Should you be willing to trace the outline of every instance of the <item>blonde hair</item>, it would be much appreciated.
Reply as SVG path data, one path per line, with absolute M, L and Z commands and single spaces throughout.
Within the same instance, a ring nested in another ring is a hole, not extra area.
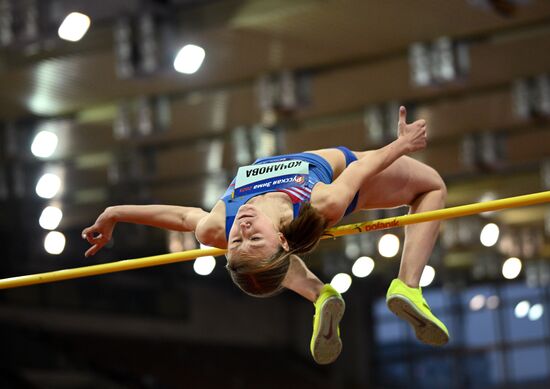
M 302 204 L 298 216 L 287 225 L 281 227 L 281 232 L 285 237 L 289 245 L 289 250 L 285 251 L 282 246 L 271 257 L 264 259 L 255 258 L 250 255 L 230 258 L 226 267 L 234 283 L 247 294 L 256 297 L 270 297 L 278 294 L 283 291 L 282 283 L 289 268 L 291 254 L 306 254 L 314 250 L 327 226 L 327 220 L 308 202 Z

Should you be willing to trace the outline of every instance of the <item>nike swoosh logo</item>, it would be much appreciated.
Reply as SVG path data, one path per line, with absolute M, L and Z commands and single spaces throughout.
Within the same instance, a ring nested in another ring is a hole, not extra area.
M 327 334 L 328 335 L 323 335 L 324 338 L 328 340 L 332 337 L 333 332 L 333 328 L 332 315 L 330 317 L 330 323 L 329 330 Z

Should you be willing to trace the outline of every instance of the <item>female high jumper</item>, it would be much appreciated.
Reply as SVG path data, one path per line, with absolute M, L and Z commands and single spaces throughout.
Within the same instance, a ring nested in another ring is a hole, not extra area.
M 339 147 L 258 159 L 253 165 L 241 167 L 227 190 L 210 212 L 194 207 L 163 205 L 124 205 L 108 207 L 91 226 L 83 230 L 82 235 L 91 245 L 85 255 L 94 255 L 110 240 L 116 223 L 124 222 L 141 224 L 178 231 L 194 231 L 197 239 L 205 245 L 227 249 L 227 268 L 233 281 L 247 294 L 258 297 L 273 296 L 287 287 L 314 303 L 315 311 L 313 333 L 310 346 L 314 360 L 321 365 L 334 362 L 343 348 L 338 327 L 346 306 L 341 295 L 328 284 L 323 284 L 307 267 L 298 255 L 310 252 L 316 247 L 325 229 L 338 223 L 344 216 L 361 210 L 409 205 L 411 214 L 443 208 L 446 197 L 446 187 L 440 175 L 432 168 L 406 155 L 426 147 L 426 121 L 421 119 L 407 125 L 405 107 L 399 107 L 398 138 L 380 149 L 358 152 Z M 412 326 L 419 341 L 433 345 L 443 345 L 449 341 L 448 329 L 430 311 L 419 286 L 420 276 L 429 259 L 439 232 L 439 221 L 432 221 L 405 227 L 405 239 L 398 277 L 391 282 L 386 298 L 389 309 Z

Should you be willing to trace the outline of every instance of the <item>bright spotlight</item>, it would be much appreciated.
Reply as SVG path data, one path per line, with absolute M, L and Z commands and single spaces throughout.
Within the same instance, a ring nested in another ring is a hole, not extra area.
M 375 266 L 374 260 L 370 257 L 362 256 L 355 261 L 352 270 L 353 275 L 359 278 L 363 278 L 368 276 L 373 270 Z
M 530 303 L 526 300 L 522 300 L 524 301 L 521 301 L 515 306 L 514 311 L 516 318 L 522 318 L 526 317 L 530 309 Z
M 491 247 L 495 245 L 498 240 L 499 236 L 499 226 L 494 223 L 487 223 L 483 228 L 480 235 L 480 240 L 482 244 L 486 247 Z
M 346 292 L 349 288 L 351 286 L 352 280 L 351 276 L 345 273 L 340 273 L 335 275 L 330 283 L 333 288 L 337 291 L 342 294 Z
M 61 181 L 60 177 L 54 174 L 50 173 L 45 173 L 39 180 L 37 184 L 35 189 L 38 196 L 42 198 L 50 199 L 54 197 L 59 191 L 61 187 Z
M 207 256 L 203 257 L 199 257 L 195 259 L 193 266 L 194 271 L 198 274 L 204 276 L 211 274 L 214 269 L 216 265 L 216 259 L 212 256 Z M 208 246 L 201 243 L 199 248 L 205 250 L 213 248 L 210 246 Z
M 39 219 L 39 224 L 43 229 L 50 230 L 55 230 L 58 226 L 61 221 L 63 215 L 61 209 L 53 206 L 48 206 L 43 210 Z
M 393 234 L 384 234 L 380 239 L 378 243 L 378 249 L 380 254 L 385 257 L 388 258 L 394 257 L 399 252 L 400 244 L 399 238 Z
M 502 268 L 502 272 L 503 276 L 507 279 L 515 279 L 520 274 L 522 266 L 521 260 L 515 257 L 511 257 L 506 260 L 503 264 Z
M 31 151 L 36 157 L 43 158 L 47 158 L 51 156 L 55 151 L 57 147 L 58 142 L 58 138 L 56 134 L 52 132 L 48 131 L 40 131 L 35 137 L 31 145 Z
M 435 270 L 432 266 L 426 265 L 423 270 L 420 280 L 419 285 L 421 287 L 425 287 L 429 285 L 433 282 L 435 275 Z
M 472 297 L 469 303 L 469 306 L 472 311 L 478 311 L 484 307 L 486 300 L 485 296 L 481 294 L 479 294 Z
M 203 257 L 199 257 L 195 259 L 193 266 L 194 271 L 198 274 L 201 275 L 205 276 L 211 274 L 214 268 L 215 268 L 216 262 L 215 258 L 212 256 L 207 256 Z
M 54 255 L 58 255 L 62 253 L 64 249 L 66 241 L 65 236 L 61 232 L 55 231 L 50 231 L 46 236 L 44 243 L 44 247 L 47 253 Z
M 188 74 L 192 74 L 196 72 L 201 66 L 204 60 L 205 56 L 205 51 L 202 47 L 195 45 L 189 44 L 182 47 L 176 56 L 174 62 L 174 66 L 175 70 L 181 73 Z
M 61 39 L 73 42 L 79 41 L 85 35 L 87 31 L 90 26 L 90 19 L 87 15 L 77 12 L 73 12 L 65 17 L 58 30 L 58 34 Z
M 544 311 L 544 308 L 542 304 L 538 303 L 532 306 L 529 310 L 528 315 L 529 320 L 534 321 L 540 319 Z

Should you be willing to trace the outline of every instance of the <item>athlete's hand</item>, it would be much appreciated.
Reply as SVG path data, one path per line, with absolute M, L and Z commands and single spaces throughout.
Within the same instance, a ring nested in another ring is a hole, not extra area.
M 110 241 L 116 222 L 112 214 L 108 208 L 100 215 L 92 226 L 85 228 L 82 232 L 82 238 L 88 241 L 92 247 L 87 250 L 84 257 L 88 257 L 94 255 L 104 246 Z
M 426 121 L 423 119 L 418 120 L 410 124 L 406 124 L 406 108 L 401 105 L 399 112 L 398 133 L 398 137 L 404 139 L 407 145 L 407 149 L 409 153 L 424 149 L 427 144 L 427 128 Z

